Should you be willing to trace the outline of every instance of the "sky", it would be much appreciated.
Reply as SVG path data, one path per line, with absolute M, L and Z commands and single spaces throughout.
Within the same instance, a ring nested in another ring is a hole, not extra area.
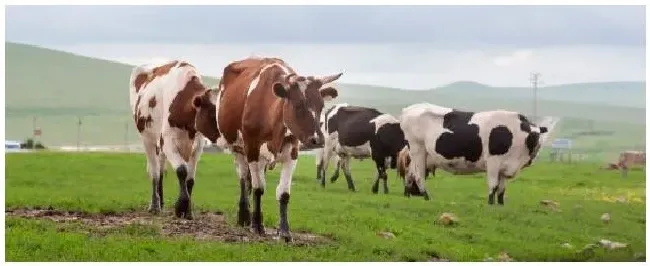
M 323 75 L 345 72 L 339 81 L 413 89 L 427 89 L 458 81 L 475 81 L 494 86 L 529 86 L 529 73 L 535 71 L 541 73 L 542 83 L 548 85 L 578 82 L 630 80 L 645 80 L 645 7 L 641 6 L 6 6 L 6 41 L 32 44 L 132 64 L 138 64 L 175 58 L 191 61 L 205 75 L 219 76 L 226 63 L 252 55 L 281 57 L 303 75 Z

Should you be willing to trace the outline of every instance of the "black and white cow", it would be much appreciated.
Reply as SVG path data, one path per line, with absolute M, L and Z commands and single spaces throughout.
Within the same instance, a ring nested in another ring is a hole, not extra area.
M 405 195 L 423 195 L 425 200 L 430 200 L 423 179 L 426 168 L 438 168 L 456 175 L 470 174 L 480 172 L 487 172 L 488 190 L 488 204 L 494 204 L 494 197 L 496 193 L 498 204 L 503 205 L 506 179 L 511 179 L 523 168 L 530 166 L 537 155 L 541 145 L 539 136 L 547 132 L 547 127 L 539 127 L 531 122 L 524 116 L 515 112 L 501 110 L 477 112 L 466 112 L 427 103 L 418 103 L 402 109 L 401 126 L 409 145 L 409 152 L 411 159 L 405 184 Z
M 325 173 L 331 158 L 338 155 L 337 169 L 330 181 L 334 182 L 338 177 L 338 167 L 342 168 L 350 190 L 356 191 L 350 170 L 350 158 L 362 159 L 371 157 L 377 168 L 377 176 L 372 189 L 372 193 L 378 193 L 380 179 L 383 179 L 384 193 L 388 193 L 386 168 L 395 169 L 399 151 L 406 145 L 404 135 L 397 119 L 389 114 L 385 114 L 372 108 L 353 106 L 344 103 L 331 106 L 321 117 L 321 129 L 325 138 L 324 147 L 319 152 L 317 164 L 317 177 L 321 182 L 321 186 L 325 187 Z

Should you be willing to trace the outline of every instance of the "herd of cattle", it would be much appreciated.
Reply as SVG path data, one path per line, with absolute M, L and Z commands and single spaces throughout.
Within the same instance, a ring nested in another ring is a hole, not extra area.
M 279 236 L 289 242 L 291 238 L 287 214 L 292 178 L 297 162 L 299 148 L 317 150 L 316 178 L 325 186 L 325 173 L 331 161 L 335 161 L 336 169 L 330 181 L 337 180 L 341 167 L 350 190 L 356 191 L 350 169 L 350 159 L 372 158 L 378 172 L 371 192 L 378 193 L 381 180 L 384 193 L 388 193 L 387 168 L 395 169 L 404 180 L 404 195 L 422 196 L 429 201 L 429 195 L 425 187 L 425 178 L 439 168 L 454 174 L 487 173 L 488 204 L 504 204 L 506 180 L 512 178 L 523 168 L 530 166 L 539 151 L 541 134 L 547 133 L 547 128 L 535 125 L 524 116 L 515 112 L 499 110 L 472 113 L 425 103 L 414 104 L 403 109 L 400 119 L 372 108 L 339 104 L 324 109 L 325 102 L 338 97 L 338 90 L 327 85 L 339 79 L 343 73 L 326 76 L 302 76 L 281 59 L 252 57 L 227 64 L 217 88 L 210 89 L 203 81 L 197 69 L 189 63 L 177 60 L 159 64 L 140 65 L 134 68 L 130 77 L 130 106 L 146 152 L 148 173 L 152 182 L 150 212 L 159 213 L 163 206 L 163 173 L 167 161 L 175 171 L 179 182 L 179 195 L 175 205 L 175 216 L 192 220 L 191 199 L 197 167 L 203 148 L 203 137 L 232 153 L 240 186 L 238 225 L 251 227 L 254 232 L 263 234 L 261 199 L 266 187 L 265 173 L 281 163 L 280 179 L 276 189 L 276 198 L 279 203 Z M 250 194 L 254 200 L 252 214 L 249 208 Z

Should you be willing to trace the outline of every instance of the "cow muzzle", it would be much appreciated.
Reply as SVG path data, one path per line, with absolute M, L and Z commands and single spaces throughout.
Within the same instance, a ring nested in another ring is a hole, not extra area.
M 307 138 L 304 144 L 305 147 L 310 149 L 321 148 L 324 146 L 324 139 L 320 137 L 316 136 L 311 136 Z

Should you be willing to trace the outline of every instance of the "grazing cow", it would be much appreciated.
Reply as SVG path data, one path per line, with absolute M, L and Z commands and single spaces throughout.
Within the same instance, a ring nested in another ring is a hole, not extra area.
M 397 169 L 398 175 L 402 180 L 406 181 L 405 177 L 406 177 L 407 170 L 410 164 L 411 160 L 409 153 L 409 151 L 408 146 L 406 146 L 399 152 L 397 162 Z M 427 180 L 430 173 L 434 175 L 435 177 L 435 167 L 430 168 L 427 168 L 425 172 L 424 179 Z
M 386 168 L 395 169 L 399 151 L 406 146 L 404 135 L 397 119 L 391 115 L 383 113 L 373 108 L 353 106 L 344 103 L 332 106 L 321 118 L 321 129 L 325 137 L 325 143 L 320 161 L 317 166 L 317 176 L 321 182 L 321 186 L 325 187 L 325 173 L 331 157 L 335 154 L 341 157 L 335 173 L 331 179 L 333 183 L 338 177 L 338 167 L 342 167 L 347 181 L 349 190 L 356 191 L 350 169 L 350 161 L 351 157 L 359 159 L 371 157 L 376 164 L 377 174 L 372 190 L 373 193 L 378 193 L 380 179 L 383 180 L 384 193 L 388 193 Z
M 619 156 L 618 162 L 618 166 L 621 170 L 621 173 L 623 177 L 627 177 L 627 174 L 629 166 L 636 165 L 640 165 L 644 166 L 645 165 L 645 161 L 646 153 L 641 151 L 624 151 L 626 152 L 622 152 Z
M 324 138 L 318 129 L 317 121 L 326 100 L 334 99 L 338 94 L 336 89 L 322 86 L 338 79 L 343 73 L 323 77 L 301 76 L 282 60 L 275 58 L 249 58 L 233 62 L 225 67 L 220 85 L 221 90 L 217 116 L 218 126 L 227 147 L 234 151 L 241 190 L 238 218 L 238 224 L 244 226 L 250 224 L 253 231 L 259 234 L 265 233 L 262 223 L 261 198 L 265 190 L 265 172 L 269 163 L 281 162 L 282 166 L 279 183 L 276 189 L 276 198 L 280 204 L 279 235 L 286 241 L 292 241 L 287 217 L 287 213 L 292 177 L 297 161 L 299 144 L 312 148 L 321 146 Z M 245 178 L 250 170 L 254 209 L 251 217 L 249 210 Z
M 548 131 L 546 127 L 538 127 L 521 114 L 503 110 L 476 112 L 467 112 L 425 103 L 410 105 L 402 110 L 401 125 L 409 146 L 409 153 L 412 161 L 408 170 L 405 191 L 406 195 L 423 195 L 425 200 L 430 200 L 423 181 L 426 168 L 436 167 L 456 175 L 470 174 L 480 172 L 487 172 L 488 190 L 488 204 L 494 204 L 494 196 L 498 193 L 498 204 L 504 205 L 505 184 L 506 179 L 511 179 L 523 168 L 530 166 L 537 155 L 541 145 L 540 136 Z
M 175 206 L 175 213 L 177 217 L 192 219 L 191 203 L 190 199 L 192 193 L 197 165 L 204 146 L 203 136 L 213 142 L 217 140 L 219 136 L 216 123 L 216 110 L 214 106 L 218 98 L 218 92 L 205 87 L 198 72 L 192 65 L 182 61 L 171 61 L 161 65 L 144 65 L 136 66 L 132 71 L 130 78 L 130 104 L 136 125 L 145 149 L 147 160 L 147 170 L 152 182 L 152 194 L 149 212 L 159 213 L 163 206 L 163 173 L 167 159 L 175 171 L 179 181 L 180 189 L 179 196 Z

